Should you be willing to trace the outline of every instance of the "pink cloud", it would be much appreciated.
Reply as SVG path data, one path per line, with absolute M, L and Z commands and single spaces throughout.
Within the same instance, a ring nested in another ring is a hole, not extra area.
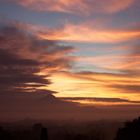
M 126 9 L 131 6 L 134 2 L 136 0 L 120 0 L 122 1 L 114 0 L 106 0 L 105 2 L 101 0 L 73 0 L 75 1 L 67 0 L 32 0 L 8 0 L 10 1 L 14 1 L 23 6 L 28 8 L 40 11 L 48 11 L 59 12 L 74 13 L 78 14 L 82 13 L 87 14 L 98 12 L 96 13 L 115 13 Z
M 69 41 L 86 42 L 97 42 L 112 43 L 121 42 L 130 40 L 134 39 L 138 39 L 140 36 L 140 31 L 139 29 L 135 30 L 131 29 L 133 30 L 127 29 L 123 30 L 109 29 L 105 27 L 95 28 L 89 24 L 82 24 L 78 25 L 70 24 L 66 24 L 64 27 L 60 28 L 54 29 L 49 32 L 49 30 L 45 32 L 44 30 L 38 32 L 38 36 L 44 39 L 57 40 Z

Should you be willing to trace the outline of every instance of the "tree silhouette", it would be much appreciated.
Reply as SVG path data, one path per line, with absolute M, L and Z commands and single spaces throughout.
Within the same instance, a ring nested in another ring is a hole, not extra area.
M 127 122 L 124 127 L 119 129 L 117 133 L 117 135 L 115 139 L 116 140 L 140 140 L 140 117 L 137 119 L 135 119 L 131 122 Z

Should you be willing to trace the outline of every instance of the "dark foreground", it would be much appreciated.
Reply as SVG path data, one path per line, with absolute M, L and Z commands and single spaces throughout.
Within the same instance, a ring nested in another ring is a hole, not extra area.
M 44 121 L 41 123 L 37 123 L 37 121 L 29 120 L 25 120 L 17 122 L 11 123 L 1 123 L 0 130 L 0 140 L 140 140 L 140 118 L 139 118 L 132 121 L 127 122 L 115 121 L 105 121 L 84 122 L 75 122 L 74 120 L 64 121 Z

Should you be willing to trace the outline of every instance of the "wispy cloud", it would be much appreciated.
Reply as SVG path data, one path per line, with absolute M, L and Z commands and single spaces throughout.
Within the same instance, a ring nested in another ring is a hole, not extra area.
M 60 27 L 59 25 L 54 27 L 53 28 L 46 25 L 39 25 L 23 23 L 22 22 L 18 23 L 13 23 L 17 26 L 24 29 L 30 29 L 28 30 L 37 36 L 41 39 L 46 40 L 63 41 L 76 42 L 95 43 L 112 43 L 112 44 L 125 42 L 138 40 L 140 37 L 140 31 L 139 24 L 136 25 L 138 26 L 132 26 L 128 25 L 124 28 L 116 28 L 112 26 L 109 27 L 104 19 L 102 20 L 96 21 L 96 22 L 91 20 L 87 22 L 77 24 L 69 23 L 63 23 Z M 118 50 L 120 47 L 121 46 L 118 46 Z
M 89 105 L 87 104 L 91 105 L 93 104 L 94 106 L 98 105 L 96 106 L 103 105 L 101 106 L 110 105 L 129 105 L 127 104 L 135 105 L 135 104 L 139 105 L 140 103 L 140 101 L 132 101 L 127 99 L 117 98 L 107 98 L 99 97 L 101 98 L 97 97 L 60 97 L 60 99 L 66 101 L 70 101 L 84 104 Z
M 110 70 L 118 72 L 128 72 L 132 71 L 137 74 L 140 69 L 139 64 L 140 66 L 139 58 L 140 60 L 140 56 L 138 55 L 128 55 L 124 54 L 120 55 L 112 54 L 111 55 L 93 56 L 77 57 L 77 62 L 79 62 L 85 64 L 85 65 L 88 64 L 94 67 L 95 66 L 103 70 Z
M 122 1 L 114 0 L 108 0 L 105 2 L 104 2 L 101 0 L 77 0 L 73 1 L 69 0 L 56 0 L 58 1 L 52 0 L 8 0 L 11 2 L 16 2 L 21 5 L 28 8 L 39 11 L 44 11 L 61 12 L 69 13 L 80 14 L 89 14 L 87 15 L 94 13 L 115 13 L 126 9 L 132 5 L 135 1 L 136 0 L 120 0 Z
M 55 40 L 69 41 L 84 42 L 94 42 L 101 43 L 99 42 L 106 43 L 112 43 L 123 42 L 125 41 L 138 39 L 140 36 L 140 31 L 139 29 L 135 30 L 136 29 L 132 30 L 128 29 L 123 30 L 113 29 L 108 29 L 104 27 L 100 28 L 101 29 L 95 28 L 92 26 L 87 24 L 79 25 L 70 24 L 66 24 L 64 27 L 55 29 L 55 27 L 52 32 L 52 29 L 50 34 L 49 30 L 45 32 L 46 31 L 40 31 L 38 32 L 38 36 L 44 39 Z

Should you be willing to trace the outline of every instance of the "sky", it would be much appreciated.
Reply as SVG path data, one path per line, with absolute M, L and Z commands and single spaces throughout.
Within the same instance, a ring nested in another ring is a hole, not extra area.
M 74 105 L 78 103 L 81 106 L 110 106 L 114 105 L 140 106 L 140 14 L 140 1 L 138 0 L 84 0 L 4 0 L 0 0 L 0 90 L 1 99 L 6 106 L 0 109 L 4 110 L 8 109 L 9 104 L 20 98 L 27 100 L 27 95 L 36 97 L 44 94 L 62 101 Z M 11 98 L 15 99 L 10 103 Z

